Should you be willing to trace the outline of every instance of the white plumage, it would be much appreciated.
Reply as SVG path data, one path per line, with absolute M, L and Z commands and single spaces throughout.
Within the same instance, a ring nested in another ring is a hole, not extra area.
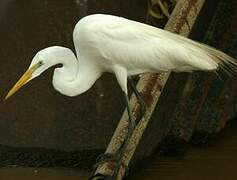
M 71 96 L 78 95 L 88 90 L 101 75 L 104 72 L 110 72 L 114 73 L 123 91 L 127 94 L 127 76 L 150 72 L 173 71 L 184 71 L 205 70 L 203 71 L 217 70 L 219 67 L 228 72 L 236 71 L 237 64 L 234 59 L 222 52 L 210 47 L 172 33 L 144 24 L 116 16 L 100 14 L 85 16 L 76 24 L 73 34 L 73 38 L 77 56 L 75 56 L 71 50 L 67 48 L 55 46 L 44 49 L 38 52 L 34 58 L 29 68 L 30 69 L 41 61 L 41 65 L 36 68 L 27 82 L 41 74 L 43 71 L 56 64 L 63 64 L 63 67 L 54 69 L 53 84 L 56 90 L 66 95 Z
M 219 63 L 224 62 L 232 62 L 235 60 L 221 52 L 209 47 L 172 33 L 144 24 L 119 17 L 107 15 L 93 15 L 83 18 L 76 26 L 74 32 L 74 42 L 78 51 L 86 49 L 96 56 L 90 60 L 99 61 L 99 65 L 108 65 L 118 64 L 126 68 L 130 76 L 139 73 L 156 71 L 167 71 L 171 70 L 178 71 L 205 70 L 213 70 L 217 69 Z M 110 65 L 107 70 L 111 70 Z

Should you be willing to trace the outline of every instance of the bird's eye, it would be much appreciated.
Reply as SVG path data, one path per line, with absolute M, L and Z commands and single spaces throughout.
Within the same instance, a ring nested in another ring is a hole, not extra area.
M 39 63 L 38 63 L 40 66 L 43 65 L 43 61 L 39 61 Z

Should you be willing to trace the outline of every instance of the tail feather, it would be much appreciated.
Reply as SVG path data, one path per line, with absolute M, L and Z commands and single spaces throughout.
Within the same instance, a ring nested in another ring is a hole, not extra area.
M 235 74 L 236 72 L 237 74 L 237 61 L 233 58 L 226 54 L 220 51 L 213 48 L 207 46 L 206 51 L 207 49 L 208 55 L 209 56 L 219 65 L 220 69 L 221 69 L 227 73 L 227 74 L 231 76 Z
M 197 47 L 203 50 L 211 59 L 217 63 L 219 68 L 223 70 L 224 72 L 230 76 L 234 76 L 232 75 L 237 74 L 237 60 L 226 54 L 225 53 L 218 50 L 214 48 L 204 44 L 195 42 L 196 41 L 192 41 L 192 44 Z
M 199 68 L 203 70 L 213 70 L 218 71 L 216 70 L 221 69 L 226 73 L 231 76 L 237 74 L 237 60 L 222 52 L 212 47 L 181 36 L 165 31 L 162 31 L 160 32 L 164 34 L 163 36 L 167 38 L 167 37 L 175 42 L 177 42 L 181 45 L 188 49 L 188 53 L 189 53 L 195 57 L 197 58 L 192 58 L 191 57 L 192 62 L 190 63 L 193 65 L 195 64 L 195 68 Z M 203 64 L 201 65 L 199 64 L 201 59 Z M 210 58 L 205 58 L 205 56 L 209 57 Z M 195 59 L 198 60 L 195 62 Z

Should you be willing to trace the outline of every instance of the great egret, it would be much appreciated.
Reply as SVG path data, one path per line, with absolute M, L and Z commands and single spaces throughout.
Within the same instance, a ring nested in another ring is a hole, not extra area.
M 135 126 L 135 122 L 132 118 L 128 97 L 127 86 L 127 78 L 135 75 L 149 72 L 151 73 L 171 71 L 182 72 L 190 72 L 195 70 L 212 71 L 216 71 L 219 67 L 229 73 L 237 70 L 237 64 L 234 59 L 222 52 L 210 47 L 172 33 L 141 23 L 116 16 L 100 14 L 85 16 L 76 24 L 73 34 L 73 38 L 77 56 L 68 48 L 56 46 L 46 48 L 38 52 L 34 57 L 28 69 L 25 73 L 7 94 L 6 99 L 10 97 L 24 85 L 39 75 L 52 66 L 62 63 L 62 67 L 55 69 L 53 76 L 53 85 L 56 90 L 67 96 L 75 96 L 83 93 L 89 89 L 102 74 L 104 72 L 109 72 L 114 73 L 121 88 L 125 95 L 126 103 L 129 119 L 128 134 L 124 144 L 128 143 L 130 137 Z M 133 88 L 139 99 L 139 93 Z M 121 155 L 119 161 L 121 163 Z

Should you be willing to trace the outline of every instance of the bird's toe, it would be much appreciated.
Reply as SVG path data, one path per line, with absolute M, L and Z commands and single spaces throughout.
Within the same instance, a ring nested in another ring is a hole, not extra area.
M 97 174 L 96 174 L 88 179 L 89 180 L 116 180 L 114 179 L 113 178 L 112 176 L 104 175 L 99 173 Z

